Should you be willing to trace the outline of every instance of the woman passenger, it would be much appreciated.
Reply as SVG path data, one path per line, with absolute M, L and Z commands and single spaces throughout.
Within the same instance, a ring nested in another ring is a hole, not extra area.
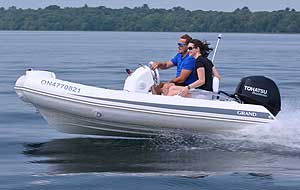
M 213 80 L 213 76 L 217 77 L 220 81 L 221 78 L 217 70 L 214 66 L 212 62 L 207 58 L 209 54 L 212 50 L 212 48 L 210 48 L 208 43 L 204 42 L 201 41 L 197 39 L 192 39 L 188 45 L 188 49 L 189 55 L 194 57 L 196 59 L 195 63 L 196 65 L 195 70 L 195 74 L 197 78 L 197 80 L 189 85 L 184 87 L 180 86 L 171 86 L 167 95 L 170 96 L 176 95 L 187 96 L 190 89 L 197 88 L 197 89 L 201 89 L 209 91 L 213 91 L 212 86 Z

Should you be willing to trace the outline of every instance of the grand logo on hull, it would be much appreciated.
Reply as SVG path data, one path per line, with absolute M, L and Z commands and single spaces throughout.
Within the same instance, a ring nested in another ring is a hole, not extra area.
M 237 111 L 237 115 L 243 116 L 247 116 L 256 117 L 257 115 L 257 113 L 256 112 L 244 111 Z

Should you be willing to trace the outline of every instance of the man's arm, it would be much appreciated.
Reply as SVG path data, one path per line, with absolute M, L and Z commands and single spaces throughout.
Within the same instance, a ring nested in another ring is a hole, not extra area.
M 182 69 L 180 75 L 177 77 L 171 80 L 170 82 L 173 83 L 177 84 L 184 83 L 192 72 L 191 70 Z
M 167 69 L 175 65 L 170 61 L 165 61 L 167 62 L 154 62 L 151 66 L 151 67 L 154 71 L 156 68 L 163 69 Z
M 185 60 L 182 66 L 182 71 L 181 69 L 180 75 L 170 81 L 171 82 L 176 84 L 185 83 L 185 82 L 188 78 L 195 68 L 195 58 L 194 60 L 191 56 L 190 59 L 188 56 L 187 60 Z

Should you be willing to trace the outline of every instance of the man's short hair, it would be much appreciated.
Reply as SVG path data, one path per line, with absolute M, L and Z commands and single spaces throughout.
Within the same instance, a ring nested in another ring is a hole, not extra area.
M 192 40 L 192 36 L 191 38 L 188 34 L 185 34 L 183 35 L 179 38 L 184 39 L 186 40 L 186 45 Z

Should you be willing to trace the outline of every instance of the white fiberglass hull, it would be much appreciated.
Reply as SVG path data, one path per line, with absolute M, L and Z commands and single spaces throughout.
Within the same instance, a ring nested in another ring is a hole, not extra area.
M 93 87 L 56 79 L 54 73 L 47 72 L 39 73 L 28 73 L 20 77 L 16 83 L 15 89 L 17 93 L 24 101 L 29 102 L 37 108 L 50 125 L 63 132 L 71 133 L 101 135 L 118 136 L 132 136 L 136 137 L 157 135 L 167 132 L 181 131 L 190 133 L 199 132 L 219 132 L 244 128 L 245 126 L 263 124 L 271 122 L 275 120 L 274 116 L 264 107 L 256 105 L 242 104 L 232 101 L 226 101 L 185 98 L 178 96 L 162 96 L 149 94 L 128 92 L 123 90 L 112 90 Z

